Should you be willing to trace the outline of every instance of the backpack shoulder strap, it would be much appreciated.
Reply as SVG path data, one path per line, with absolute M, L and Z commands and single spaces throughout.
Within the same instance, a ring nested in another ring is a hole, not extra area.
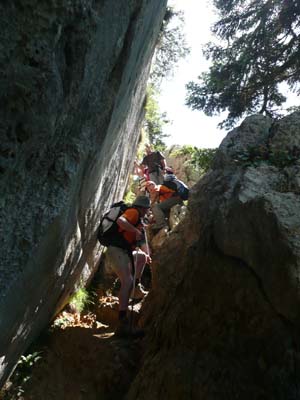
M 173 181 L 164 181 L 162 185 L 168 188 L 169 189 L 176 191 L 177 191 L 177 186 L 175 182 Z

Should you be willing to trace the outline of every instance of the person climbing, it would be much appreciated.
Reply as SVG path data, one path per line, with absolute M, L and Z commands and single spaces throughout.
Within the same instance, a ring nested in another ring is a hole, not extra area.
M 172 189 L 164 185 L 157 185 L 152 181 L 148 181 L 146 187 L 150 194 L 151 203 L 151 207 L 155 221 L 155 222 L 151 227 L 154 232 L 168 226 L 168 219 L 170 210 L 174 205 L 179 204 L 183 204 L 183 202 L 176 190 L 176 184 L 173 189 Z
M 161 152 L 157 151 L 153 151 L 152 147 L 150 144 L 146 144 L 145 148 L 146 154 L 143 159 L 140 165 L 144 167 L 144 168 L 148 168 L 149 178 L 149 180 L 154 182 L 156 184 L 161 184 L 163 181 L 163 172 L 165 171 L 166 165 L 166 161 L 164 156 Z
M 150 207 L 150 201 L 148 197 L 144 196 L 137 196 L 131 207 L 130 207 L 117 219 L 118 231 L 118 236 L 114 244 L 109 246 L 106 254 L 112 265 L 114 271 L 120 280 L 121 285 L 119 293 L 119 324 L 115 333 L 118 336 L 142 336 L 142 331 L 132 327 L 127 316 L 128 306 L 130 297 L 134 299 L 142 299 L 145 294 L 140 281 L 145 264 L 151 264 L 151 259 L 148 246 L 145 240 L 145 236 L 143 229 L 142 219 L 146 214 Z
M 149 179 L 148 168 L 144 168 L 144 166 L 138 164 L 137 160 L 135 160 L 134 163 L 134 168 L 133 173 L 139 177 L 138 194 L 141 195 L 147 195 L 148 192 L 146 190 L 146 183 Z
M 176 177 L 176 176 L 172 167 L 170 166 L 168 167 L 166 167 L 164 172 L 165 172 L 164 176 L 163 177 L 164 181 L 171 181 L 175 179 Z
M 172 167 L 167 167 L 165 170 L 164 180 L 163 181 L 163 185 L 168 187 L 172 189 L 176 188 L 175 189 L 180 196 L 182 200 L 188 200 L 189 196 L 189 189 L 187 185 L 182 181 L 177 178 Z

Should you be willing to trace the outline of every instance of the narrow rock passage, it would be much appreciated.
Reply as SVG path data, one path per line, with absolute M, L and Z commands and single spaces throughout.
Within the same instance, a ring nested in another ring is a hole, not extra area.
M 110 400 L 122 398 L 127 391 L 128 386 L 136 374 L 141 346 L 141 341 L 118 340 L 114 335 L 111 328 L 84 328 L 77 326 L 54 332 L 49 338 L 48 342 L 43 351 L 41 362 L 37 364 L 34 370 L 24 399 L 41 399 L 48 400 L 57 399 L 74 400 L 85 399 L 89 400 L 104 399 Z
M 17 394 L 21 390 L 14 385 L 1 396 L 2 400 L 11 400 L 19 398 L 26 400 L 78 400 L 82 399 L 89 400 L 100 399 L 111 400 L 124 398 L 130 384 L 136 375 L 143 345 L 143 340 L 127 340 L 117 338 L 114 334 L 114 325 L 106 325 L 96 321 L 96 315 L 90 313 L 81 318 L 65 312 L 58 317 L 70 324 L 64 328 L 57 328 L 44 334 L 35 346 L 34 351 L 38 351 L 41 357 L 30 373 L 30 379 L 20 389 L 25 391 L 20 398 Z M 108 302 L 109 298 L 104 300 Z
M 32 369 L 22 372 L 14 373 L 11 379 L 12 384 L 0 395 L 0 400 L 15 400 L 19 399 L 28 400 L 97 400 L 101 399 L 108 400 L 123 399 L 139 368 L 139 363 L 143 349 L 143 340 L 121 339 L 114 335 L 118 314 L 118 299 L 112 295 L 106 295 L 107 285 L 114 283 L 107 276 L 105 291 L 103 287 L 103 280 L 99 286 L 93 287 L 97 296 L 95 303 L 90 310 L 82 313 L 63 311 L 56 318 L 50 329 L 43 333 L 37 342 L 29 349 L 28 353 L 38 352 L 41 358 Z M 129 307 L 135 321 L 138 317 L 141 306 L 141 302 Z M 27 382 L 20 384 L 26 373 L 29 378 Z M 103 277 L 103 268 L 100 268 L 100 281 Z M 118 288 L 114 288 L 111 292 L 116 292 Z
M 0 400 L 88 400 L 120 400 L 125 399 L 132 383 L 140 370 L 146 345 L 147 335 L 144 339 L 120 338 L 114 334 L 118 321 L 118 301 L 119 283 L 111 269 L 104 254 L 98 270 L 91 285 L 90 291 L 94 298 L 88 306 L 85 312 L 79 313 L 72 309 L 72 302 L 56 318 L 49 329 L 45 331 L 35 344 L 28 350 L 27 354 L 38 353 L 40 360 L 24 372 L 16 372 L 11 379 L 11 385 L 0 396 Z M 136 303 L 129 302 L 128 317 L 134 326 L 138 325 L 139 320 L 143 319 L 142 306 L 148 295 L 144 299 Z M 147 265 L 144 270 L 141 283 L 149 290 L 152 286 L 152 269 Z M 149 234 L 153 247 L 159 246 L 167 238 L 167 233 L 163 230 L 154 238 Z M 24 381 L 24 377 L 29 380 Z

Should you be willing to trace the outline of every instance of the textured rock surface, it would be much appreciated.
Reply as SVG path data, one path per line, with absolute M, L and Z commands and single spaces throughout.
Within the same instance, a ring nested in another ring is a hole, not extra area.
M 0 156 L 1 192 L 0 209 L 1 245 L 0 285 L 0 384 L 5 379 L 18 357 L 50 319 L 72 290 L 75 283 L 84 272 L 86 280 L 93 271 L 97 257 L 95 230 L 100 213 L 114 200 L 122 197 L 138 138 L 138 128 L 141 121 L 145 85 L 150 61 L 163 16 L 166 0 L 122 0 L 115 2 L 104 0 L 38 0 L 13 1 L 0 4 L 0 86 L 1 100 L 0 123 L 1 141 Z
M 172 167 L 174 172 L 178 179 L 182 180 L 190 189 L 201 177 L 201 174 L 189 165 L 190 155 L 176 154 L 176 153 L 181 147 L 177 145 L 173 146 L 165 152 L 166 162 L 167 160 L 167 165 Z
M 153 289 L 145 302 L 143 322 L 148 331 L 144 362 L 127 398 L 140 400 L 167 399 L 236 399 L 251 400 L 255 399 L 290 400 L 300 399 L 300 352 L 299 345 L 300 323 L 300 238 L 299 159 L 290 155 L 299 142 L 300 113 L 295 113 L 275 123 L 261 115 L 247 118 L 240 127 L 230 132 L 221 145 L 212 171 L 203 178 L 192 190 L 187 219 L 177 227 L 153 256 Z M 268 158 L 264 151 L 272 152 L 274 143 L 287 153 L 285 159 Z M 265 149 L 254 157 L 244 156 L 253 147 Z M 285 140 L 288 136 L 293 136 L 293 147 Z

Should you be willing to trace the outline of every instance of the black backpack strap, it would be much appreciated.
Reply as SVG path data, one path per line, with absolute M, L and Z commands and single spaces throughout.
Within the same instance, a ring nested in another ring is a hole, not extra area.
M 175 194 L 178 191 L 176 183 L 173 181 L 163 181 L 162 185 L 172 190 L 174 190 Z

